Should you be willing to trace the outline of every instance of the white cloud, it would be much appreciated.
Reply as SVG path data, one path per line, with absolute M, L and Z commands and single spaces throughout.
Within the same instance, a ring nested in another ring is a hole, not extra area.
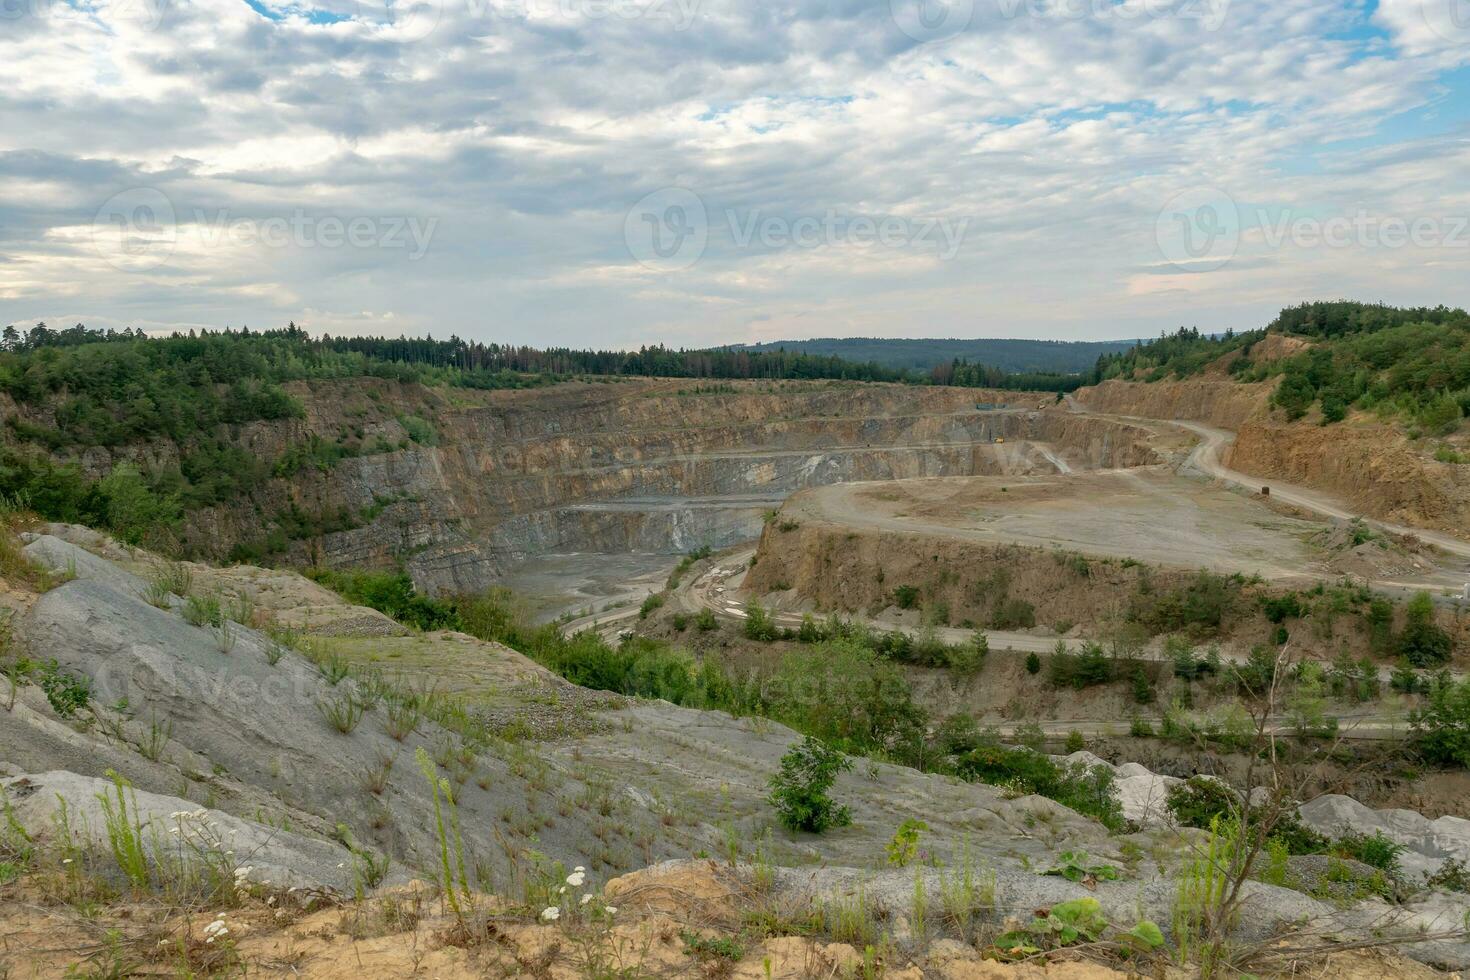
M 795 333 L 1133 335 L 1179 324 L 1252 326 L 1305 291 L 1463 304 L 1469 251 L 1390 256 L 1371 249 L 1273 249 L 1248 238 L 1233 263 L 1193 276 L 1165 267 L 1155 225 L 1162 205 L 1185 188 L 1215 188 L 1244 207 L 1439 216 L 1470 210 L 1465 134 L 1436 113 L 1465 103 L 1454 69 L 1470 60 L 1470 46 L 1452 33 L 1461 0 L 1380 0 L 1370 20 L 1359 0 L 1210 0 L 1220 28 L 1179 13 L 1202 3 L 1057 4 L 977 0 L 969 29 L 949 39 L 918 45 L 890 19 L 888 0 L 768 5 L 735 0 L 620 0 L 610 8 L 579 0 L 434 0 L 426 7 L 271 3 L 272 21 L 241 0 L 25 0 L 35 12 L 5 22 L 0 57 L 8 120 L 0 135 L 0 320 L 258 326 L 315 320 L 333 332 L 420 330 L 543 344 L 715 343 Z M 740 246 L 718 229 L 727 211 L 795 220 L 825 214 L 969 219 L 963 248 L 948 262 L 920 250 Z M 622 236 L 630 206 L 669 185 L 695 190 L 708 208 L 710 243 L 693 268 L 664 274 L 636 264 Z M 400 247 L 268 247 L 209 233 L 211 226 L 293 219 L 436 222 L 421 258 Z M 93 229 L 104 202 L 135 187 L 159 191 L 175 213 L 176 242 L 165 263 L 142 270 L 99 253 Z

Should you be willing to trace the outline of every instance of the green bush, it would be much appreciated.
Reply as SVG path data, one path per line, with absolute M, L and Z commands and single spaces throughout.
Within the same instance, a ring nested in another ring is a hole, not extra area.
M 1070 687 L 1079 690 L 1092 686 L 1108 683 L 1113 679 L 1113 662 L 1100 645 L 1093 642 L 1085 643 L 1078 654 L 1068 653 L 1063 643 L 1059 642 L 1057 649 L 1050 659 L 1050 681 L 1056 687 Z
M 1170 633 L 1188 631 L 1207 634 L 1217 632 L 1225 619 L 1237 606 L 1244 579 L 1239 575 L 1223 576 L 1201 570 L 1188 585 L 1168 591 L 1146 590 L 1142 581 L 1130 604 L 1129 618 L 1156 633 Z
M 830 828 L 844 826 L 852 822 L 848 808 L 835 803 L 828 794 L 838 775 L 852 768 L 851 760 L 838 751 L 807 735 L 783 755 L 778 773 L 771 777 L 768 801 L 776 809 L 780 823 L 792 832 L 822 833 Z
M 779 638 L 780 631 L 770 614 L 767 610 L 758 604 L 752 602 L 747 604 L 745 608 L 744 634 L 746 638 L 759 642 L 771 642 Z
M 1025 668 L 1027 673 L 1034 676 L 1040 673 L 1042 666 L 1041 658 L 1034 652 L 1030 652 L 1025 659 Z
M 997 602 L 990 615 L 990 628 L 1000 630 L 1008 630 L 1030 628 L 1036 625 L 1034 605 L 1030 602 L 1012 597 L 1007 597 Z
M 1194 776 L 1170 787 L 1166 795 L 1166 808 L 1180 825 L 1208 830 L 1215 820 L 1232 820 L 1237 814 L 1242 801 L 1238 793 L 1220 780 L 1199 776 Z
M 893 601 L 901 609 L 912 609 L 917 606 L 921 594 L 917 587 L 909 585 L 903 585 L 895 589 L 893 595 Z
M 1094 817 L 1110 829 L 1120 829 L 1124 824 L 1112 769 L 1102 765 L 1090 767 L 1080 764 L 1061 766 L 1032 748 L 1008 748 L 991 742 L 977 746 L 956 760 L 957 772 L 964 778 L 1012 788 L 1021 792 L 1045 796 L 1086 815 Z
M 1299 618 L 1304 614 L 1300 598 L 1296 593 L 1290 593 L 1284 596 L 1268 598 L 1264 597 L 1260 600 L 1263 611 L 1267 619 L 1274 624 L 1281 624 L 1288 618 Z
M 1445 663 L 1450 657 L 1452 650 L 1452 641 L 1449 634 L 1435 624 L 1433 600 L 1427 592 L 1419 592 L 1408 603 L 1405 610 L 1405 624 L 1396 641 L 1397 652 L 1415 667 L 1431 667 Z
M 339 569 L 313 568 L 306 571 L 307 577 L 337 592 L 351 602 L 373 608 L 404 624 L 423 630 L 460 630 L 465 628 L 453 602 L 433 598 L 417 591 L 407 573 L 361 569 Z
M 1453 681 L 1447 680 L 1432 684 L 1424 708 L 1410 713 L 1411 741 L 1417 752 L 1428 761 L 1440 765 L 1470 767 L 1470 680 Z
M 73 674 L 59 666 L 58 662 L 53 659 L 42 662 L 23 657 L 0 668 L 1 672 L 15 684 L 30 683 L 39 686 L 53 709 L 61 718 L 71 718 L 92 699 L 90 679 Z
M 665 601 L 665 597 L 659 593 L 654 593 L 647 596 L 640 605 L 639 614 L 639 619 L 645 619 L 664 605 Z
M 1376 830 L 1371 836 L 1355 832 L 1346 833 L 1333 843 L 1332 850 L 1341 856 L 1350 858 L 1383 871 L 1390 875 L 1397 875 L 1399 871 L 1399 856 L 1408 848 L 1384 836 L 1381 831 Z

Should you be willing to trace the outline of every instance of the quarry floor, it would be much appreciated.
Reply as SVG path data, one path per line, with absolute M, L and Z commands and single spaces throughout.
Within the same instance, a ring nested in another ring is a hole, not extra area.
M 821 521 L 854 529 L 1056 548 L 1092 556 L 1134 560 L 1169 567 L 1206 568 L 1222 573 L 1256 574 L 1273 581 L 1336 579 L 1347 570 L 1332 563 L 1336 556 L 1321 539 L 1330 526 L 1325 522 L 1286 514 L 1253 496 L 1219 484 L 1176 474 L 1165 466 L 1038 476 L 971 477 L 840 484 L 807 490 L 794 496 L 782 511 L 783 520 Z M 1456 591 L 1467 579 L 1466 561 L 1459 555 L 1394 553 L 1384 550 L 1380 567 L 1362 570 L 1372 580 L 1386 585 Z

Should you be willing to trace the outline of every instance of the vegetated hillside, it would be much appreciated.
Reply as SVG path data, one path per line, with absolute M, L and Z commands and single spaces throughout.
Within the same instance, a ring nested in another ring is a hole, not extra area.
M 1198 421 L 1235 430 L 1238 435 L 1225 461 L 1237 470 L 1268 480 L 1284 480 L 1325 490 L 1348 502 L 1356 512 L 1408 525 L 1462 532 L 1470 516 L 1470 434 L 1463 423 L 1470 406 L 1470 313 L 1444 307 L 1407 309 L 1343 301 L 1311 303 L 1286 309 L 1263 329 L 1211 338 L 1187 329 L 1099 361 L 1095 384 L 1077 392 L 1076 401 L 1094 411 Z
M 1283 310 L 1265 329 L 1210 337 L 1186 329 L 1118 354 L 1103 356 L 1097 365 L 1096 378 L 1153 381 L 1196 376 L 1226 359 L 1227 372 L 1242 383 L 1280 379 L 1272 401 L 1292 422 L 1319 408 L 1323 425 L 1342 421 L 1353 408 L 1374 412 L 1382 419 L 1404 422 L 1412 432 L 1441 436 L 1455 431 L 1470 408 L 1470 313 L 1452 308 L 1400 308 L 1346 301 L 1309 303 Z M 1289 351 L 1260 343 L 1270 336 L 1304 340 Z
M 1071 374 L 1091 372 L 1100 356 L 1124 352 L 1132 347 L 1136 341 L 1078 342 L 1022 339 L 884 338 L 819 338 L 735 346 L 730 349 L 764 352 L 784 351 L 817 356 L 833 356 L 860 363 L 871 363 L 894 369 L 927 372 L 956 360 L 982 364 L 1007 373 Z

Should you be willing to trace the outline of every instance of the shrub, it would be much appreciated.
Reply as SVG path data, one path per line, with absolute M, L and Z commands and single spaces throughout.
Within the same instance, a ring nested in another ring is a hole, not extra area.
M 1261 606 L 1266 617 L 1272 624 L 1282 624 L 1286 618 L 1300 618 L 1303 613 L 1302 605 L 1297 594 L 1293 592 L 1281 597 L 1261 598 Z
M 1243 581 L 1241 576 L 1222 576 L 1201 570 L 1188 585 L 1169 591 L 1146 591 L 1142 582 L 1130 605 L 1129 618 L 1159 634 L 1191 630 L 1197 633 L 1212 633 L 1218 631 L 1224 619 L 1236 607 Z
M 746 614 L 744 626 L 744 633 L 746 638 L 760 642 L 772 642 L 779 637 L 780 631 L 768 611 L 756 603 L 749 603 L 745 608 Z
M 770 779 L 771 792 L 768 799 L 777 812 L 782 825 L 792 832 L 821 833 L 830 828 L 844 826 L 851 822 L 849 808 L 836 804 L 827 794 L 839 774 L 851 769 L 852 763 L 845 755 L 808 735 L 782 757 L 780 771 Z
M 1419 592 L 1407 603 L 1405 625 L 1397 640 L 1397 652 L 1414 667 L 1427 667 L 1436 666 L 1447 661 L 1451 655 L 1452 643 L 1450 635 L 1434 623 L 1434 611 L 1433 602 L 1428 592 Z
M 643 601 L 639 610 L 639 619 L 645 619 L 651 614 L 663 606 L 665 602 L 665 597 L 659 593 L 654 593 L 647 596 Z
M 1068 733 L 1065 743 L 1065 749 L 1068 754 L 1079 752 L 1085 750 L 1085 739 L 1081 732 L 1073 730 Z
M 350 734 L 362 719 L 365 709 L 364 704 L 349 691 L 340 696 L 329 700 L 318 700 L 316 704 L 319 712 L 330 725 L 341 734 Z
M 182 614 L 186 622 L 197 627 L 218 627 L 223 620 L 223 614 L 219 594 L 201 596 L 192 594 L 187 597 Z
M 418 592 L 407 573 L 359 569 L 345 570 L 314 568 L 306 571 L 307 577 L 337 592 L 351 602 L 373 608 L 406 625 L 422 630 L 461 629 L 465 628 L 455 604 L 447 600 L 436 599 Z
M 996 743 L 980 744 L 956 760 L 956 770 L 963 778 L 1010 787 L 1017 791 L 1045 796 L 1086 815 L 1094 817 L 1110 829 L 1123 827 L 1122 809 L 1117 795 L 1113 770 L 1103 765 L 1089 767 L 1080 763 L 1063 767 L 1032 748 L 1007 748 Z
M 893 595 L 894 602 L 900 609 L 912 609 L 917 606 L 920 595 L 919 588 L 908 585 L 904 585 L 896 588 Z
M 928 824 L 920 820 L 908 819 L 901 824 L 891 840 L 885 847 L 888 863 L 897 867 L 905 867 L 917 856 L 920 834 L 929 830 Z
M 1079 654 L 1068 653 L 1064 644 L 1060 641 L 1050 663 L 1050 680 L 1053 685 L 1061 687 L 1069 686 L 1079 690 L 1092 686 L 1107 683 L 1113 679 L 1113 663 L 1099 644 L 1091 642 L 1084 644 Z
M 1033 675 L 1039 674 L 1042 667 L 1042 662 L 1038 654 L 1033 652 L 1028 654 L 1025 660 L 1025 668 L 1028 674 Z
M 1440 682 L 1432 684 L 1425 707 L 1410 714 L 1412 744 L 1424 759 L 1435 764 L 1470 767 L 1470 680 Z
M 707 632 L 712 631 L 718 628 L 718 624 L 715 616 L 713 612 L 710 608 L 704 607 L 696 614 L 694 622 L 697 629 L 702 632 Z
M 1216 779 L 1194 776 L 1169 788 L 1166 797 L 1166 808 L 1178 823 L 1185 826 L 1208 830 L 1216 819 L 1223 821 L 1231 819 L 1242 802 L 1238 793 L 1226 784 Z
M 21 658 L 3 669 L 3 673 L 14 683 L 31 683 L 40 687 L 54 711 L 62 718 L 70 718 L 91 701 L 91 689 L 89 679 L 71 673 L 60 667 L 55 659 L 42 662 Z
M 1408 848 L 1384 836 L 1380 830 L 1375 830 L 1371 836 L 1356 832 L 1350 832 L 1342 835 L 1332 846 L 1333 851 L 1344 857 L 1351 858 L 1392 875 L 1399 874 L 1399 856 Z
M 991 613 L 990 624 L 992 629 L 1005 630 L 1035 627 L 1035 610 L 1031 602 L 1015 598 L 1007 597 L 996 603 Z

